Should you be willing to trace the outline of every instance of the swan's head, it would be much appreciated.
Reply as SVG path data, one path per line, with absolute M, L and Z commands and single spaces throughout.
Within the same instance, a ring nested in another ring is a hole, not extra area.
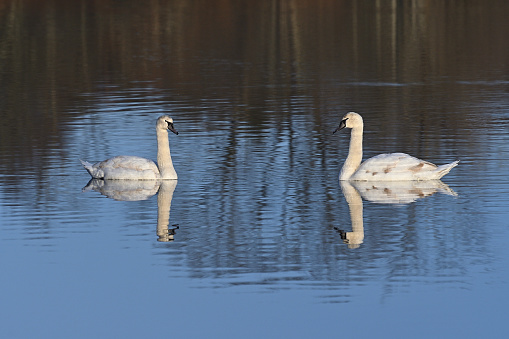
M 178 135 L 178 133 L 175 129 L 173 125 L 173 119 L 167 115 L 162 115 L 164 116 L 159 117 L 156 124 L 157 128 L 163 129 L 165 130 L 167 129 Z
M 353 112 L 348 112 L 342 119 L 338 127 L 333 132 L 333 134 L 343 129 L 344 128 L 351 128 L 362 127 L 363 125 L 363 120 L 361 116 L 357 113 Z

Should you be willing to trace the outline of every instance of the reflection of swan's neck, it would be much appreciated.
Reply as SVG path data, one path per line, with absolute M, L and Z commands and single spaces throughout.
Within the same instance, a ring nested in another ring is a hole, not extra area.
M 173 234 L 168 230 L 171 204 L 173 193 L 177 184 L 177 180 L 172 180 L 170 181 L 162 181 L 160 186 L 158 195 L 157 200 L 158 204 L 158 208 L 157 229 L 158 241 L 173 241 Z
M 339 178 L 341 180 L 348 180 L 355 172 L 358 168 L 361 163 L 363 154 L 362 153 L 363 129 L 363 125 L 352 128 L 349 148 L 349 152 L 344 164 L 341 170 Z
M 364 237 L 363 220 L 363 206 L 362 199 L 360 195 L 356 189 L 348 182 L 341 181 L 341 186 L 342 190 L 349 207 L 350 214 L 352 225 L 352 232 L 346 232 L 346 239 L 349 248 L 356 248 L 360 246 L 363 242 Z
M 172 162 L 168 137 L 168 133 L 166 129 L 156 128 L 157 140 L 157 162 L 160 174 L 162 179 L 177 179 L 177 175 L 172 163 Z

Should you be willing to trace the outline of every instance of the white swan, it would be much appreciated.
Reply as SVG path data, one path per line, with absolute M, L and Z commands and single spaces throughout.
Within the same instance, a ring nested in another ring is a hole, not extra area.
M 361 116 L 354 112 L 349 112 L 343 118 L 340 124 L 333 134 L 344 128 L 352 128 L 351 137 L 348 155 L 339 175 L 339 180 L 372 181 L 396 181 L 419 180 L 434 180 L 439 179 L 448 173 L 451 169 L 457 165 L 459 161 L 456 161 L 449 164 L 438 166 L 426 161 L 418 159 L 407 154 L 401 153 L 381 154 L 367 160 L 361 164 L 362 156 L 363 120 Z
M 173 123 L 173 119 L 167 115 L 163 115 L 157 119 L 156 125 L 157 143 L 157 164 L 148 159 L 136 156 L 117 156 L 95 164 L 80 160 L 83 165 L 92 177 L 97 179 L 124 180 L 139 180 L 178 179 L 175 169 L 174 169 L 171 157 L 167 129 L 178 135 L 178 133 L 174 128 Z

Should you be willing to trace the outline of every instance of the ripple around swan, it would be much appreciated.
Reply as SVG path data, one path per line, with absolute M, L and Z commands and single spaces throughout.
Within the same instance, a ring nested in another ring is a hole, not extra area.
M 507 71 L 508 1 L 456 1 L 452 7 L 439 2 L 365 1 L 267 1 L 174 1 L 99 1 L 54 1 L 4 1 L 0 7 L 4 24 L 0 25 L 0 113 L 0 237 L 2 280 L 1 337 L 32 338 L 48 332 L 57 337 L 157 337 L 164 326 L 176 337 L 266 337 L 282 331 L 288 337 L 333 337 L 343 333 L 364 337 L 462 336 L 500 337 L 506 334 L 505 309 L 509 276 L 509 208 L 509 111 Z M 462 160 L 436 187 L 417 183 L 355 183 L 343 188 L 338 181 L 339 170 L 348 152 L 348 138 L 331 136 L 341 116 L 352 110 L 361 113 L 366 122 L 364 158 L 387 152 L 402 152 L 439 164 Z M 162 183 L 90 182 L 78 159 L 97 161 L 124 154 L 156 159 L 155 119 L 170 113 L 180 134 L 170 139 L 172 157 L 179 179 L 174 188 Z

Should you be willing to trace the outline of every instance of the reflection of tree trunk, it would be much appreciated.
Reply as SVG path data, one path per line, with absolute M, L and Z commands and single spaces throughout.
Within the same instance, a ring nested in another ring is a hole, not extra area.
M 173 237 L 175 229 L 169 229 L 169 219 L 172 197 L 177 184 L 177 180 L 163 180 L 160 187 L 157 200 L 158 204 L 158 208 L 157 229 L 158 241 L 165 242 L 173 241 Z
M 358 248 L 363 242 L 364 237 L 363 220 L 363 205 L 361 196 L 358 192 L 349 182 L 345 181 L 340 181 L 342 191 L 344 195 L 349 207 L 352 226 L 352 232 L 347 232 L 343 233 L 344 242 L 347 243 L 349 248 Z
M 463 112 L 463 106 L 482 105 L 480 97 L 469 95 L 484 89 L 484 85 L 471 83 L 468 88 L 452 85 L 442 79 L 492 79 L 497 73 L 491 70 L 504 70 L 509 46 L 506 42 L 507 21 L 504 15 L 509 8 L 509 2 L 497 2 L 497 6 L 481 5 L 471 11 L 468 2 L 456 2 L 454 7 L 438 2 L 367 1 L 363 2 L 294 0 L 244 1 L 227 0 L 219 3 L 190 0 L 131 2 L 129 7 L 117 1 L 81 1 L 79 6 L 66 6 L 60 1 L 0 1 L 0 72 L 1 110 L 4 123 L 0 125 L 2 149 L 16 149 L 15 160 L 1 163 L 2 170 L 15 173 L 47 160 L 43 155 L 55 150 L 54 145 L 67 145 L 67 131 L 74 129 L 74 119 L 83 114 L 94 114 L 100 110 L 102 100 L 93 99 L 109 95 L 100 84 L 114 84 L 121 93 L 147 81 L 164 92 L 181 96 L 184 105 L 200 107 L 202 98 L 215 98 L 234 103 L 236 113 L 233 120 L 245 121 L 250 125 L 260 125 L 272 120 L 278 125 L 283 118 L 296 116 L 292 110 L 313 112 L 313 130 L 321 130 L 335 102 L 350 102 L 359 95 L 381 95 L 378 119 L 405 121 L 418 118 L 421 122 L 408 126 L 411 130 L 399 126 L 379 132 L 424 153 L 428 147 L 442 147 L 443 142 L 431 146 L 423 141 L 433 139 L 416 137 L 420 130 L 455 135 L 471 127 L 471 122 Z M 336 86 L 349 81 L 365 83 L 380 82 L 377 87 L 360 90 L 359 86 Z M 198 119 L 224 119 L 211 114 L 211 110 L 196 110 Z M 89 140 L 103 138 L 95 123 L 91 124 Z M 402 87 L 383 86 L 383 82 L 398 82 Z M 475 152 L 478 143 L 472 142 L 468 151 Z M 450 100 L 432 100 L 446 95 Z M 84 107 L 75 112 L 68 107 Z M 417 82 L 424 86 L 405 86 Z M 441 131 L 446 125 L 453 130 Z M 121 94 L 114 101 L 125 99 Z M 443 122 L 438 130 L 437 119 Z M 471 53 L 485 50 L 491 53 Z

